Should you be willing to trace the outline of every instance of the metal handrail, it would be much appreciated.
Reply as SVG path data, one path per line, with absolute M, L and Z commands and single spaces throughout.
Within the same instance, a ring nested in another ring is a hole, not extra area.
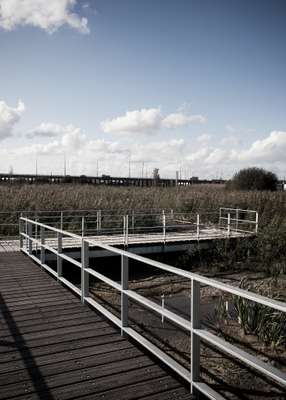
M 187 271 L 119 249 L 92 239 L 87 238 L 23 217 L 20 220 L 20 249 L 44 268 L 81 297 L 82 301 L 89 304 L 102 313 L 114 323 L 119 326 L 121 330 L 139 342 L 191 384 L 191 393 L 200 392 L 213 399 L 222 399 L 222 396 L 200 380 L 200 340 L 202 339 L 263 374 L 281 384 L 286 386 L 286 375 L 274 367 L 245 352 L 239 348 L 201 328 L 200 315 L 200 291 L 201 285 L 207 285 L 226 292 L 274 309 L 281 312 L 286 312 L 286 303 L 269 298 Z M 191 282 L 191 297 L 192 301 L 191 312 L 191 321 L 179 316 L 175 313 L 140 295 L 128 287 L 129 273 L 129 259 L 135 260 L 144 264 L 182 277 L 189 278 Z M 128 302 L 130 298 L 173 322 L 180 327 L 191 333 L 191 372 L 169 356 L 128 325 Z M 98 247 L 121 256 L 121 285 L 89 267 L 90 253 L 90 247 Z M 94 276 L 117 290 L 121 292 L 121 318 L 117 317 L 96 301 L 89 294 L 89 275 Z M 80 262 L 62 253 L 62 241 L 64 236 L 78 239 L 81 244 L 81 258 Z M 81 269 L 81 285 L 80 289 L 74 285 L 62 276 L 62 263 L 63 259 L 75 265 Z M 57 256 L 57 268 L 56 272 L 45 263 L 45 250 L 49 250 Z M 45 230 L 51 231 L 57 234 L 57 249 L 45 244 Z M 34 238 L 32 234 L 33 226 L 40 227 L 40 239 Z M 41 251 L 40 259 L 33 254 L 33 243 L 39 246 Z

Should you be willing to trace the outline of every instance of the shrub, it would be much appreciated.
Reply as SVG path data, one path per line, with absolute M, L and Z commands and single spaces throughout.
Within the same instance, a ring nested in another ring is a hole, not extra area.
M 242 169 L 233 176 L 232 180 L 228 183 L 227 188 L 231 189 L 240 190 L 268 190 L 273 191 L 277 189 L 278 180 L 277 176 L 273 173 L 265 170 L 261 168 L 254 167 L 250 168 Z

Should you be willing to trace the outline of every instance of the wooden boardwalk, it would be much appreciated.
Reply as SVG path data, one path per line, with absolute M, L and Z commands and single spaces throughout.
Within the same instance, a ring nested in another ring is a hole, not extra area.
M 122 337 L 117 329 L 96 312 L 83 305 L 77 297 L 61 285 L 20 252 L 0 253 L 0 399 L 37 400 L 91 399 L 120 400 L 137 399 L 160 400 L 177 399 L 186 400 L 191 398 L 189 391 L 170 371 L 162 368 L 159 363 L 127 339 Z

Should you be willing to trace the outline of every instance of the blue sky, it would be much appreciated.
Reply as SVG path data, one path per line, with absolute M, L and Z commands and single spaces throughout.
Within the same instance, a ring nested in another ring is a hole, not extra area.
M 276 171 L 281 178 L 286 174 L 286 73 L 286 4 L 284 0 L 239 1 L 235 0 L 138 1 L 130 0 L 49 0 L 26 0 L 24 8 L 20 0 L 0 0 L 0 48 L 1 52 L 0 75 L 0 168 L 5 173 L 12 165 L 15 172 L 34 172 L 37 158 L 40 173 L 62 172 L 63 157 L 66 153 L 70 174 L 96 174 L 98 164 L 100 173 L 128 175 L 128 160 L 131 160 L 132 174 L 140 176 L 144 160 L 144 174 L 150 175 L 154 167 L 159 167 L 162 176 L 174 177 L 176 169 L 182 169 L 182 176 L 197 175 L 202 177 L 231 176 L 234 171 L 245 166 L 257 165 Z

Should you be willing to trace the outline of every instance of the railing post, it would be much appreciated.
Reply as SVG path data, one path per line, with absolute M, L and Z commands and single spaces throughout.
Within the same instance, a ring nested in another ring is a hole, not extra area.
M 62 234 L 63 233 L 59 232 L 57 234 L 57 253 L 58 251 L 57 258 L 57 276 L 59 279 L 62 275 L 62 259 L 60 255 L 62 252 Z
M 63 230 L 63 211 L 61 211 L 60 216 L 60 229 Z
M 163 232 L 163 241 L 165 244 L 166 240 L 166 216 L 164 210 L 162 212 L 162 216 Z
M 128 242 L 129 228 L 129 217 L 130 216 L 126 215 L 125 230 L 125 245 L 128 246 Z
M 45 230 L 43 226 L 40 227 L 40 232 L 41 248 L 41 254 L 40 256 L 41 264 L 45 264 L 45 247 L 44 249 L 45 241 Z
M 20 249 L 24 248 L 23 247 L 23 245 L 24 241 L 23 243 L 22 229 L 23 221 L 21 220 L 22 216 L 22 212 L 20 215 L 19 224 L 19 237 Z
M 197 239 L 199 239 L 200 233 L 200 216 L 198 213 L 197 215 L 196 225 L 197 229 Z
M 170 211 L 170 215 L 172 222 L 174 218 L 174 211 L 172 208 Z
M 135 214 L 133 209 L 132 212 L 132 219 L 131 223 L 132 229 L 132 233 L 134 233 L 135 225 Z
M 123 217 L 123 243 L 125 246 L 125 238 L 126 224 L 126 218 L 124 214 Z
M 101 219 L 101 210 L 98 210 L 97 213 L 97 231 L 100 231 L 101 229 L 101 224 L 102 226 Z
M 38 219 L 36 216 L 35 220 L 36 224 L 35 225 L 35 238 L 37 241 L 38 237 L 38 228 L 37 221 L 38 223 Z M 38 244 L 37 242 L 35 243 L 36 249 L 36 255 L 38 251 Z
M 236 209 L 236 233 L 238 230 L 238 223 L 239 215 L 239 211 L 240 210 Z
M 82 237 L 84 237 L 85 231 L 85 218 L 83 215 L 82 219 L 81 228 Z
M 162 310 L 161 321 L 163 325 L 164 322 L 164 313 L 163 313 L 165 309 L 165 297 L 163 293 L 161 296 L 161 304 Z
M 28 223 L 28 237 L 29 235 L 28 242 L 28 252 L 31 256 L 32 252 L 32 243 L 33 245 L 32 238 L 32 224 L 30 223 Z
M 122 290 L 121 295 L 121 322 L 122 328 L 127 327 L 128 325 L 128 297 L 123 291 L 128 289 L 129 271 L 129 258 L 123 255 L 121 257 L 121 286 Z M 123 329 L 121 332 L 122 336 L 123 334 Z
M 83 304 L 85 300 L 85 298 L 89 296 L 89 273 L 85 270 L 90 267 L 89 266 L 89 243 L 83 239 L 82 241 L 81 266 L 81 300 Z
M 258 233 L 258 213 L 256 210 L 255 223 L 255 233 Z
M 227 220 L 227 235 L 230 236 L 231 229 L 230 224 L 230 213 L 228 213 Z
M 219 211 L 219 228 L 223 227 L 222 226 L 221 222 L 222 214 L 222 209 L 220 206 Z
M 191 393 L 193 394 L 195 393 L 195 389 L 192 382 L 198 382 L 200 379 L 200 340 L 199 336 L 194 333 L 194 329 L 200 329 L 201 322 L 200 319 L 200 282 L 196 281 L 197 280 L 192 279 L 191 284 Z

